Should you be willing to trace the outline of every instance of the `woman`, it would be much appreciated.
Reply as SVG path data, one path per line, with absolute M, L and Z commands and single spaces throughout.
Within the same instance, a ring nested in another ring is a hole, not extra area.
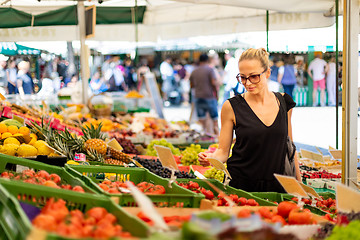
M 283 96 L 286 103 L 287 113 L 274 93 L 268 90 L 267 79 L 270 75 L 268 54 L 265 49 L 248 49 L 241 56 L 239 60 L 239 68 L 240 72 L 236 77 L 245 87 L 248 92 L 236 96 L 226 101 L 222 107 L 221 116 L 221 129 L 218 148 L 213 154 L 207 153 L 202 153 L 198 154 L 200 163 L 205 166 L 210 164 L 207 158 L 212 157 L 227 163 L 227 168 L 232 177 L 230 182 L 230 186 L 252 192 L 259 191 L 263 192 L 268 191 L 285 192 L 273 175 L 275 173 L 281 174 L 284 170 L 285 152 L 286 139 L 288 134 L 292 138 L 291 118 L 292 108 L 296 105 L 289 95 L 285 94 Z M 233 139 L 233 130 L 235 130 L 236 138 L 236 142 L 232 150 L 232 156 L 228 159 L 230 149 Z M 300 180 L 300 173 L 297 159 L 295 159 L 296 165 L 297 179 Z M 286 123 L 286 115 L 284 114 L 288 114 L 288 123 Z
M 285 93 L 286 93 L 292 97 L 293 99 L 293 91 L 297 82 L 296 77 L 296 70 L 293 64 L 292 58 L 290 57 L 286 57 L 284 63 L 286 64 L 285 65 L 280 67 L 278 71 L 278 82 L 282 84 Z
M 34 92 L 34 83 L 29 73 L 30 67 L 30 63 L 26 61 L 22 61 L 18 64 L 18 68 L 19 70 L 17 76 L 17 84 L 18 90 L 21 96 L 25 95 L 26 94 L 33 94 Z

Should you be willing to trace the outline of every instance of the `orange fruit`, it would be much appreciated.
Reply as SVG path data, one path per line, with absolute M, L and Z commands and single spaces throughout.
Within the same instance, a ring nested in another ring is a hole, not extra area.
M 17 127 L 13 125 L 8 127 L 8 132 L 12 133 L 10 134 L 14 134 L 18 133 L 18 127 Z
M 18 132 L 21 134 L 25 135 L 29 135 L 30 133 L 30 129 L 28 127 L 24 126 L 22 127 L 20 127 Z
M 0 132 L 1 134 L 7 132 L 8 130 L 8 128 L 6 124 L 2 123 L 0 123 Z
M 10 137 L 13 135 L 9 132 L 4 132 L 6 133 L 2 133 L 2 136 L 1 134 L 2 139 L 9 137 Z

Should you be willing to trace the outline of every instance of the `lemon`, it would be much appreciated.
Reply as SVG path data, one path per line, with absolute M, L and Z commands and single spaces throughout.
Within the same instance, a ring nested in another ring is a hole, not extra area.
M 3 144 L 5 145 L 10 144 L 15 144 L 19 146 L 20 144 L 20 143 L 16 138 L 12 137 L 9 137 L 5 139 Z
M 79 163 L 74 161 L 75 160 L 70 160 L 66 163 L 68 164 L 79 165 Z
M 2 139 L 9 137 L 13 136 L 12 135 L 10 132 L 6 132 L 2 134 Z
M 33 145 L 37 150 L 40 146 L 46 146 L 46 142 L 42 140 L 40 140 L 36 141 Z
M 54 152 L 54 150 L 45 145 L 42 145 L 37 148 L 38 152 L 38 155 L 49 155 Z
M 19 147 L 19 145 L 15 144 L 10 144 L 12 143 L 8 144 L 7 144 L 1 147 L 0 152 L 1 153 L 8 155 L 15 156 L 16 153 Z
M 17 155 L 21 157 L 23 157 L 36 156 L 38 151 L 37 150 L 34 146 L 28 144 L 24 144 L 22 145 L 18 148 Z

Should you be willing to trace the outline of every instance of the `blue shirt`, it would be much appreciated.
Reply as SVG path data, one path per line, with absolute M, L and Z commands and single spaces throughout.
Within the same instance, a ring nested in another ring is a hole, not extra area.
M 34 85 L 32 78 L 27 74 L 21 74 L 17 76 L 17 80 L 18 79 L 22 80 L 22 85 L 24 93 L 25 94 L 31 94 L 33 93 Z

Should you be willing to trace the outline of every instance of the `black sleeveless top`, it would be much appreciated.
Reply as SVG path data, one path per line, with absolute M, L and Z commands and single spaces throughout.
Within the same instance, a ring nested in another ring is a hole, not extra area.
M 227 161 L 227 168 L 232 178 L 229 185 L 236 188 L 252 192 L 284 192 L 284 190 L 273 175 L 275 173 L 282 174 L 284 170 L 284 165 L 286 149 L 286 143 L 288 132 L 286 120 L 286 113 L 281 105 L 279 105 L 279 111 L 272 125 L 267 127 L 256 115 L 245 100 L 241 94 L 229 99 L 234 112 L 236 120 L 234 127 L 236 138 L 236 142 L 232 150 L 232 155 Z M 296 105 L 291 97 L 285 93 L 283 97 L 287 106 L 284 108 L 288 111 Z M 280 99 L 277 104 L 281 104 Z

